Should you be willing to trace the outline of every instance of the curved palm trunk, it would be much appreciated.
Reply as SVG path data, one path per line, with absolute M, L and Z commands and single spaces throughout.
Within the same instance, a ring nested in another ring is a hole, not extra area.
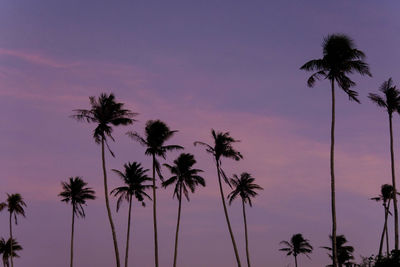
M 13 267 L 13 244 L 12 227 L 12 212 L 10 212 L 9 218 L 9 222 L 10 238 L 10 257 L 11 267 Z
M 383 230 L 381 236 L 379 250 L 378 255 L 379 259 L 382 255 L 383 245 L 385 235 L 387 231 L 387 223 L 388 213 L 388 209 L 386 205 L 386 203 L 383 204 L 384 207 L 385 215 L 384 215 L 385 217 Z
M 245 204 L 243 199 L 242 202 L 242 206 L 244 222 L 245 232 L 246 251 L 247 263 L 248 267 L 251 267 L 250 260 L 249 250 L 248 239 L 247 222 L 245 208 Z
M 332 110 L 331 133 L 331 137 L 330 158 L 330 162 L 331 184 L 331 200 L 332 222 L 332 249 L 333 267 L 337 267 L 338 265 L 337 255 L 336 238 L 336 217 L 335 194 L 335 186 L 334 163 L 334 143 L 335 121 L 335 98 L 334 81 L 332 78 L 331 82 L 332 100 Z
M 128 218 L 127 235 L 126 247 L 125 258 L 125 267 L 127 267 L 128 266 L 128 262 L 129 246 L 130 233 L 131 217 L 132 198 L 132 195 L 130 195 L 129 198 L 129 205 Z
M 393 143 L 393 139 L 392 118 L 392 114 L 389 114 L 390 134 L 390 143 L 391 161 L 391 165 L 392 183 L 394 195 L 393 198 L 394 208 L 395 226 L 394 224 L 395 240 L 395 250 L 399 250 L 399 242 L 398 223 L 398 219 L 397 198 L 397 194 L 395 176 L 394 156 Z
M 71 232 L 71 236 L 70 253 L 70 267 L 73 267 L 73 251 L 74 235 L 74 225 L 75 211 L 75 207 L 73 204 L 72 217 L 72 221 Z
M 156 194 L 155 175 L 155 156 L 153 153 L 152 157 L 153 155 L 153 217 L 154 235 L 154 244 L 155 262 L 155 266 L 158 267 L 158 245 L 157 226 L 156 205 Z
M 109 203 L 108 195 L 107 176 L 105 163 L 104 146 L 104 138 L 102 138 L 102 143 L 101 141 L 102 147 L 102 164 L 104 179 L 104 188 L 106 205 L 109 221 L 111 228 L 113 241 L 115 253 L 116 261 L 116 267 L 120 267 L 120 262 L 119 253 L 115 229 L 110 208 Z
M 181 209 L 182 191 L 182 185 L 181 183 L 180 188 L 179 202 L 178 211 L 177 225 L 176 232 L 175 241 L 174 258 L 174 262 L 173 266 L 176 267 L 177 261 L 178 242 L 178 236 L 180 224 Z
M 295 260 L 295 267 L 297 267 L 298 266 L 297 261 L 297 255 L 294 256 Z
M 237 262 L 238 267 L 241 267 L 241 264 L 237 248 L 234 236 L 232 231 L 230 222 L 226 206 L 225 199 L 222 186 L 220 174 L 220 168 L 218 160 L 216 160 L 217 168 L 218 179 L 220 192 L 226 220 L 231 238 Z

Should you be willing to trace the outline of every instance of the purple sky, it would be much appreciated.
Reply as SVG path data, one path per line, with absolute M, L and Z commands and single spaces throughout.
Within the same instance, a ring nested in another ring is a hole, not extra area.
M 236 264 L 218 193 L 215 167 L 212 160 L 202 148 L 193 147 L 193 140 L 211 142 L 210 129 L 229 131 L 233 137 L 242 140 L 236 147 L 246 156 L 242 162 L 223 161 L 225 170 L 229 173 L 251 172 L 258 183 L 265 188 L 248 211 L 249 238 L 253 266 L 294 266 L 293 259 L 278 251 L 280 241 L 287 240 L 295 233 L 303 233 L 315 248 L 311 261 L 303 256 L 298 260 L 301 266 L 320 267 L 330 262 L 325 251 L 319 247 L 329 245 L 330 221 L 329 147 L 330 101 L 329 82 L 321 81 L 312 89 L 306 87 L 307 74 L 298 68 L 309 59 L 321 57 L 321 43 L 324 36 L 337 32 L 348 34 L 366 54 L 374 78 L 354 76 L 362 104 L 350 103 L 343 92 L 338 92 L 336 157 L 338 234 L 344 234 L 354 247 L 357 259 L 377 252 L 383 217 L 382 206 L 368 199 L 378 194 L 381 184 L 390 182 L 387 115 L 368 100 L 367 93 L 375 91 L 384 80 L 392 76 L 395 83 L 400 81 L 398 70 L 400 39 L 399 3 L 392 1 L 248 1 L 118 1 L 31 1 L 7 0 L 0 3 L 0 159 L 1 168 L 0 201 L 4 201 L 7 193 L 21 192 L 27 203 L 27 218 L 19 220 L 15 235 L 24 248 L 15 266 L 68 266 L 71 208 L 59 201 L 60 182 L 71 176 L 82 176 L 98 194 L 98 200 L 87 203 L 87 218 L 76 222 L 75 266 L 110 267 L 115 263 L 103 196 L 100 148 L 90 136 L 94 125 L 80 124 L 69 118 L 75 108 L 89 108 L 88 96 L 111 92 L 130 109 L 140 113 L 137 124 L 115 130 L 116 142 L 110 144 L 117 158 L 107 157 L 107 169 L 119 169 L 128 161 L 140 161 L 149 169 L 152 161 L 143 154 L 145 149 L 125 136 L 127 129 L 142 132 L 147 119 L 161 119 L 178 132 L 170 143 L 182 145 L 198 159 L 198 167 L 205 170 L 206 188 L 201 188 L 183 205 L 178 262 L 180 266 L 200 267 L 211 266 L 231 267 Z M 151 205 L 143 209 L 136 202 L 133 209 L 133 230 L 130 259 L 132 266 L 153 267 L 153 241 Z M 177 206 L 171 189 L 159 190 L 159 248 L 161 267 L 172 265 Z M 240 204 L 235 202 L 229 209 L 243 264 L 245 260 L 243 225 Z M 124 251 L 127 211 L 125 204 L 118 214 L 115 210 L 116 201 L 112 199 L 113 215 L 116 220 L 120 251 Z M 0 218 L 0 236 L 8 237 L 8 217 L 4 212 Z M 394 120 L 395 151 L 399 152 L 398 115 Z M 110 188 L 120 185 L 120 179 L 109 172 Z M 171 163 L 178 154 L 171 153 L 166 162 Z

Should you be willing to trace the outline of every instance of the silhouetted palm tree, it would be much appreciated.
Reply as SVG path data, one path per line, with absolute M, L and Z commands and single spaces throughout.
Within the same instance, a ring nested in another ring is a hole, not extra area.
M 221 176 L 228 185 L 231 186 L 229 181 L 221 167 L 221 157 L 231 158 L 237 161 L 243 158 L 240 152 L 236 151 L 232 146 L 234 142 L 239 142 L 230 136 L 229 132 L 224 133 L 222 132 L 217 132 L 213 129 L 211 131 L 214 143 L 213 146 L 203 142 L 194 142 L 194 145 L 201 145 L 206 147 L 207 152 L 213 155 L 216 164 L 219 186 L 221 198 L 223 206 L 224 212 L 232 242 L 238 266 L 241 266 L 240 258 L 238 252 L 235 240 L 231 226 L 226 206 L 224 193 L 222 187 Z
M 0 241 L 0 255 L 2 255 L 2 259 L 4 267 L 10 267 L 9 260 L 11 256 L 11 254 L 13 258 L 18 257 L 20 256 L 15 252 L 22 250 L 22 248 L 15 239 L 12 239 L 12 243 L 10 238 L 7 241 L 3 238 L 1 238 Z
M 346 75 L 356 72 L 360 73 L 362 75 L 367 75 L 371 76 L 368 64 L 364 62 L 365 54 L 361 51 L 355 48 L 353 41 L 347 36 L 340 34 L 334 34 L 326 37 L 323 42 L 323 58 L 311 60 L 304 64 L 301 68 L 302 70 L 311 71 L 316 71 L 308 80 L 308 86 L 310 87 L 314 86 L 316 80 L 322 78 L 327 79 L 331 82 L 332 104 L 331 137 L 330 161 L 331 183 L 332 228 L 333 266 L 337 267 L 336 246 L 336 217 L 335 194 L 334 156 L 334 143 L 335 121 L 335 82 L 348 95 L 350 100 L 353 100 L 359 103 L 357 92 L 350 89 L 352 87 L 356 84 Z
M 177 262 L 178 240 L 178 236 L 180 223 L 181 207 L 182 195 L 183 193 L 189 202 L 189 190 L 194 194 L 196 186 L 200 185 L 205 186 L 205 181 L 202 177 L 197 174 L 203 171 L 201 170 L 192 168 L 196 161 L 193 155 L 187 153 L 183 153 L 174 161 L 174 165 L 163 164 L 167 167 L 173 176 L 168 179 L 162 183 L 163 187 L 167 187 L 170 185 L 175 184 L 175 187 L 173 196 L 177 196 L 179 202 L 177 223 L 175 239 L 174 260 L 173 266 L 176 267 Z
M 164 143 L 170 139 L 177 131 L 171 131 L 167 125 L 163 122 L 159 120 L 151 120 L 146 123 L 145 132 L 145 138 L 141 137 L 141 135 L 136 132 L 128 132 L 127 134 L 132 138 L 137 141 L 141 144 L 146 147 L 145 154 L 152 156 L 153 164 L 153 215 L 154 237 L 155 261 L 155 266 L 158 267 L 158 237 L 157 233 L 156 198 L 155 172 L 157 172 L 161 180 L 162 179 L 159 161 L 158 162 L 157 157 L 161 157 L 165 159 L 167 152 L 175 150 L 183 149 L 183 147 L 176 145 L 164 145 Z
M 353 253 L 355 249 L 351 246 L 344 245 L 348 242 L 344 235 L 338 235 L 337 238 L 337 244 L 338 266 L 340 267 L 344 266 L 347 267 L 352 267 L 354 263 L 350 261 L 354 259 Z M 332 247 L 322 247 L 325 249 L 332 251 Z M 331 259 L 333 258 L 331 254 L 328 254 Z M 329 265 L 326 267 L 331 267 L 334 265 Z M 331 241 L 332 240 L 332 236 L 330 236 Z
M 129 239 L 130 234 L 131 216 L 132 200 L 133 196 L 140 202 L 145 206 L 144 197 L 151 199 L 144 190 L 153 187 L 150 185 L 143 184 L 148 181 L 152 181 L 152 179 L 147 176 L 146 173 L 149 169 L 143 169 L 140 163 L 135 162 L 129 163 L 124 164 L 124 171 L 122 172 L 118 170 L 113 169 L 114 172 L 118 174 L 125 184 L 124 186 L 118 187 L 112 190 L 111 192 L 116 198 L 118 195 L 117 208 L 117 213 L 123 200 L 128 201 L 129 205 L 128 215 L 127 238 L 126 244 L 125 259 L 125 267 L 129 266 L 128 265 Z
M 0 206 L 0 210 L 2 210 L 7 207 L 7 209 L 9 213 L 9 222 L 10 240 L 13 240 L 12 229 L 12 218 L 14 215 L 14 219 L 16 226 L 17 224 L 17 215 L 21 215 L 25 218 L 25 214 L 24 207 L 26 207 L 26 204 L 20 194 L 16 193 L 17 194 L 7 194 L 7 198 L 6 202 L 1 203 Z M 10 257 L 11 267 L 13 267 L 13 246 L 10 246 Z
M 239 195 L 242 201 L 242 206 L 244 222 L 245 232 L 246 252 L 248 267 L 250 267 L 250 261 L 249 250 L 248 239 L 247 222 L 245 208 L 245 204 L 247 203 L 252 206 L 251 198 L 254 198 L 258 193 L 254 190 L 263 190 L 263 188 L 253 182 L 256 180 L 248 173 L 245 172 L 240 175 L 240 179 L 237 175 L 233 175 L 233 178 L 229 180 L 233 186 L 233 191 L 228 195 L 229 203 L 230 205 L 234 199 Z
M 377 197 L 372 198 L 372 200 L 378 201 L 382 201 L 383 207 L 384 207 L 385 217 L 383 230 L 381 236 L 378 257 L 381 257 L 382 255 L 383 244 L 385 235 L 386 233 L 386 236 L 387 256 L 390 252 L 389 247 L 389 242 L 387 225 L 387 221 L 389 213 L 391 199 L 393 199 L 393 189 L 392 185 L 386 184 L 385 184 L 381 186 L 381 195 Z
M 85 212 L 83 207 L 86 203 L 87 200 L 95 200 L 95 191 L 90 188 L 86 187 L 87 183 L 83 181 L 81 177 L 70 177 L 68 182 L 61 182 L 63 191 L 59 193 L 59 196 L 62 197 L 62 201 L 67 203 L 71 203 L 72 207 L 72 220 L 71 233 L 70 256 L 70 266 L 73 267 L 73 254 L 74 232 L 74 228 L 75 216 L 85 218 Z
M 108 95 L 103 92 L 97 99 L 93 96 L 89 98 L 91 107 L 89 110 L 83 109 L 74 110 L 75 114 L 71 116 L 79 121 L 84 121 L 97 124 L 93 134 L 93 138 L 97 144 L 101 144 L 102 164 L 104 183 L 105 199 L 107 212 L 112 234 L 115 253 L 117 267 L 120 267 L 120 261 L 117 241 L 114 224 L 109 204 L 108 192 L 107 177 L 104 148 L 105 143 L 112 156 L 115 156 L 108 146 L 107 137 L 114 141 L 112 134 L 113 126 L 127 125 L 132 124 L 134 120 L 132 118 L 138 113 L 134 113 L 127 109 L 123 109 L 124 105 L 123 103 L 116 102 L 115 97 L 112 93 Z
M 286 247 L 280 249 L 280 251 L 282 251 L 287 252 L 287 256 L 293 255 L 295 259 L 295 266 L 297 267 L 298 265 L 297 260 L 297 256 L 301 254 L 303 254 L 309 258 L 311 258 L 306 254 L 311 254 L 313 250 L 313 248 L 309 242 L 308 240 L 303 238 L 302 234 L 298 233 L 298 234 L 293 235 L 290 240 L 291 241 L 283 241 L 279 242 Z
M 390 141 L 391 169 L 393 191 L 397 193 L 396 187 L 395 174 L 393 142 L 392 116 L 393 112 L 400 112 L 400 93 L 393 84 L 392 79 L 390 78 L 382 84 L 379 89 L 384 94 L 384 98 L 376 94 L 370 93 L 369 98 L 380 107 L 385 108 L 388 114 L 389 121 Z M 395 221 L 394 225 L 395 239 L 395 249 L 398 250 L 399 248 L 399 235 L 398 230 L 399 226 L 398 217 L 397 198 L 395 193 L 394 195 L 393 201 L 394 207 L 394 217 Z

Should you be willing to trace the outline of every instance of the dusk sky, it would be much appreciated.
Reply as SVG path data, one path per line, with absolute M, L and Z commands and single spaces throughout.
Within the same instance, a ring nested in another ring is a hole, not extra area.
M 319 81 L 314 88 L 308 88 L 306 82 L 310 74 L 298 69 L 308 60 L 322 57 L 321 40 L 330 33 L 348 34 L 366 55 L 373 77 L 351 76 L 356 82 L 362 105 L 349 101 L 343 91 L 337 91 L 336 166 L 338 234 L 344 234 L 355 249 L 356 260 L 377 253 L 383 222 L 383 206 L 369 199 L 379 194 L 381 185 L 391 181 L 387 113 L 367 99 L 368 93 L 377 91 L 381 83 L 390 77 L 400 86 L 400 58 L 400 2 L 367 0 L 359 1 L 286 1 L 104 1 L 5 0 L 0 2 L 0 201 L 4 201 L 7 193 L 20 193 L 27 203 L 26 218 L 20 218 L 13 234 L 24 248 L 14 266 L 31 267 L 68 266 L 71 217 L 71 206 L 60 201 L 61 182 L 72 176 L 82 176 L 99 197 L 86 205 L 86 218 L 76 220 L 75 237 L 75 266 L 111 267 L 115 264 L 111 233 L 105 210 L 100 146 L 91 138 L 95 125 L 77 122 L 70 118 L 74 109 L 89 108 L 89 97 L 111 92 L 132 111 L 140 113 L 132 126 L 116 128 L 110 145 L 117 157 L 106 156 L 110 189 L 120 185 L 121 181 L 110 169 L 121 169 L 127 161 L 138 161 L 150 170 L 151 158 L 144 155 L 144 148 L 125 135 L 128 130 L 143 133 L 147 119 L 161 119 L 178 132 L 168 143 L 181 145 L 195 156 L 208 186 L 198 189 L 189 202 L 183 203 L 178 260 L 180 267 L 233 267 L 236 263 L 220 199 L 214 161 L 204 148 L 192 146 L 194 141 L 212 142 L 211 129 L 230 132 L 234 138 L 241 140 L 236 147 L 245 156 L 242 161 L 223 160 L 224 170 L 230 175 L 248 171 L 264 189 L 247 210 L 252 266 L 294 266 L 293 258 L 279 251 L 281 240 L 289 240 L 293 234 L 302 233 L 315 248 L 310 259 L 300 255 L 299 266 L 320 267 L 331 263 L 327 253 L 321 246 L 328 246 L 331 229 L 329 159 L 331 99 L 329 81 Z M 152 211 L 149 201 L 144 209 L 136 202 L 133 207 L 130 266 L 154 267 Z M 158 190 L 159 251 L 160 266 L 172 266 L 178 200 L 172 198 L 172 188 Z M 242 212 L 239 201 L 228 208 L 243 265 L 246 260 Z M 122 258 L 124 254 L 128 205 L 124 204 L 117 214 L 115 197 L 110 199 Z M 394 118 L 394 136 L 396 167 L 400 166 L 400 122 L 397 114 Z M 0 237 L 8 238 L 8 213 L 0 214 Z M 162 163 L 171 163 L 180 153 L 173 152 Z M 392 218 L 388 230 L 393 231 Z

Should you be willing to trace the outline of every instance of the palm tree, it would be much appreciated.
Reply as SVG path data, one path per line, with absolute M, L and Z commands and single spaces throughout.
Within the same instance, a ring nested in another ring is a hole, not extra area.
M 166 158 L 166 153 L 170 151 L 183 149 L 183 147 L 178 145 L 164 145 L 164 143 L 170 139 L 177 131 L 171 131 L 167 125 L 163 122 L 159 120 L 150 120 L 146 123 L 145 132 L 145 137 L 141 137 L 141 135 L 136 132 L 128 132 L 127 134 L 132 138 L 137 141 L 142 145 L 146 147 L 145 154 L 152 157 L 153 165 L 153 178 L 152 176 L 153 184 L 153 216 L 154 238 L 155 267 L 158 267 L 158 241 L 157 228 L 156 203 L 157 205 L 156 196 L 155 172 L 156 174 L 156 171 L 161 180 L 162 178 L 161 173 L 160 164 L 156 157 Z
M 104 183 L 104 188 L 106 207 L 109 221 L 111 229 L 115 253 L 117 267 L 120 267 L 120 261 L 117 241 L 114 224 L 109 204 L 108 193 L 107 177 L 104 148 L 105 144 L 113 157 L 114 153 L 110 149 L 107 140 L 109 138 L 114 141 L 112 134 L 113 130 L 113 126 L 127 125 L 132 124 L 134 120 L 132 118 L 138 114 L 134 113 L 127 109 L 123 109 L 124 105 L 123 103 L 116 102 L 115 97 L 112 93 L 108 95 L 103 92 L 97 99 L 93 96 L 89 98 L 91 107 L 89 110 L 81 109 L 74 110 L 75 114 L 71 116 L 79 121 L 85 121 L 89 123 L 96 123 L 97 125 L 94 131 L 93 136 L 96 143 L 101 145 L 102 164 Z
M 233 178 L 230 179 L 231 185 L 233 185 L 233 191 L 228 195 L 229 203 L 230 205 L 234 199 L 238 196 L 240 196 L 242 201 L 242 206 L 244 222 L 246 247 L 246 252 L 248 267 L 250 267 L 250 261 L 248 239 L 247 222 L 245 208 L 245 204 L 247 203 L 252 206 L 251 199 L 259 194 L 254 190 L 263 190 L 263 188 L 253 182 L 256 180 L 248 173 L 244 172 L 240 175 L 240 179 L 237 175 L 233 175 Z
M 297 260 L 297 256 L 301 254 L 303 254 L 309 258 L 311 258 L 306 254 L 311 254 L 313 250 L 313 248 L 307 239 L 304 239 L 301 233 L 300 233 L 293 235 L 290 240 L 291 241 L 283 241 L 279 242 L 286 247 L 280 249 L 280 251 L 282 251 L 287 252 L 287 256 L 293 255 L 295 259 L 295 266 L 297 267 L 298 265 Z
M 153 180 L 147 176 L 146 173 L 149 169 L 143 169 L 140 163 L 135 162 L 131 163 L 127 162 L 129 163 L 124 164 L 124 172 L 114 169 L 113 170 L 123 181 L 126 185 L 115 188 L 111 192 L 116 198 L 118 195 L 117 208 L 117 213 L 123 200 L 128 201 L 129 205 L 128 217 L 127 236 L 125 256 L 125 267 L 129 266 L 128 265 L 129 239 L 130 234 L 131 214 L 132 202 L 133 196 L 140 202 L 145 206 L 144 197 L 151 199 L 147 194 L 145 190 L 152 187 L 152 185 L 146 185 L 143 183 Z
M 85 218 L 85 212 L 83 207 L 86 203 L 87 200 L 95 200 L 95 191 L 90 188 L 86 187 L 87 183 L 83 181 L 81 177 L 70 177 L 68 182 L 61 182 L 63 191 L 59 193 L 59 196 L 62 197 L 62 201 L 67 203 L 71 203 L 72 207 L 72 220 L 71 233 L 70 256 L 70 266 L 73 267 L 73 254 L 74 232 L 74 226 L 75 216 Z
M 393 84 L 392 79 L 390 78 L 382 84 L 379 89 L 384 95 L 384 98 L 379 95 L 371 93 L 369 94 L 369 98 L 380 107 L 385 108 L 388 114 L 389 121 L 390 141 L 391 169 L 392 183 L 394 192 L 397 192 L 396 188 L 395 173 L 394 159 L 393 140 L 392 117 L 393 112 L 400 112 L 400 93 Z M 399 248 L 399 235 L 398 230 L 399 226 L 398 217 L 397 198 L 395 193 L 393 198 L 394 210 L 394 216 L 395 222 L 394 226 L 395 238 L 395 249 L 398 250 Z
M 335 194 L 334 156 L 334 143 L 335 121 L 335 82 L 348 95 L 350 100 L 353 100 L 359 103 L 357 92 L 350 89 L 352 87 L 356 84 L 346 75 L 356 72 L 360 73 L 362 75 L 367 75 L 371 76 L 368 64 L 364 62 L 365 54 L 361 51 L 355 48 L 354 42 L 350 38 L 345 35 L 339 34 L 333 34 L 326 37 L 323 42 L 323 58 L 311 60 L 304 64 L 300 69 L 308 71 L 317 71 L 308 78 L 308 86 L 313 87 L 316 80 L 322 78 L 327 79 L 331 82 L 332 105 L 331 134 L 330 163 L 331 185 L 332 232 L 333 266 L 337 267 L 336 245 L 336 217 Z
M 214 158 L 216 164 L 220 193 L 224 211 L 225 216 L 232 242 L 238 266 L 239 267 L 241 266 L 241 264 L 235 240 L 231 226 L 226 206 L 224 193 L 222 188 L 221 175 L 227 185 L 231 186 L 229 180 L 221 167 L 222 162 L 221 157 L 231 158 L 237 161 L 243 158 L 240 152 L 236 151 L 232 145 L 236 142 L 240 142 L 230 136 L 229 132 L 216 132 L 213 128 L 211 131 L 214 143 L 213 146 L 203 142 L 194 142 L 194 145 L 201 145 L 206 147 L 206 151 L 211 154 Z
M 20 194 L 16 193 L 17 194 L 7 194 L 7 198 L 6 202 L 1 203 L 0 206 L 0 211 L 7 207 L 9 214 L 9 222 L 10 240 L 15 240 L 13 239 L 12 230 L 12 217 L 14 217 L 15 224 L 17 225 L 17 215 L 21 215 L 25 218 L 25 214 L 24 207 L 26 207 L 26 204 Z M 10 257 L 11 267 L 13 267 L 13 246 L 10 246 Z
M 354 259 L 353 253 L 355 249 L 351 246 L 344 245 L 348 242 L 344 235 L 338 235 L 337 238 L 337 249 L 338 265 L 339 267 L 346 266 L 344 267 L 349 267 L 353 266 L 353 262 L 350 261 Z M 327 251 L 332 251 L 332 247 L 321 247 L 323 248 L 329 250 Z M 330 258 L 332 258 L 332 254 L 328 254 Z M 332 265 L 328 265 L 327 267 L 332 267 Z M 330 236 L 331 241 L 332 240 L 332 236 Z
M 0 241 L 0 255 L 2 254 L 3 267 L 10 267 L 9 260 L 12 254 L 12 257 L 19 257 L 19 255 L 15 252 L 22 250 L 22 248 L 15 239 L 12 239 L 12 243 L 10 237 L 7 241 L 3 238 L 1 238 Z
M 176 267 L 177 261 L 178 239 L 179 228 L 180 224 L 181 209 L 182 193 L 189 202 L 189 190 L 194 194 L 196 186 L 200 185 L 205 186 L 205 181 L 202 177 L 197 174 L 203 171 L 201 170 L 192 168 L 196 161 L 193 155 L 186 153 L 182 153 L 174 162 L 173 166 L 166 164 L 163 166 L 167 167 L 173 176 L 168 179 L 162 183 L 162 187 L 167 187 L 170 185 L 175 184 L 175 187 L 173 197 L 176 195 L 179 202 L 177 223 L 175 239 L 174 260 L 174 267 Z
M 389 208 L 390 210 L 390 203 L 394 196 L 393 195 L 393 189 L 392 185 L 386 184 L 385 184 L 381 186 L 381 195 L 370 199 L 377 201 L 382 201 L 382 204 L 384 208 L 385 216 L 384 225 L 383 230 L 381 236 L 378 257 L 382 256 L 383 243 L 385 235 L 386 233 L 386 240 L 387 254 L 388 256 L 390 252 L 389 247 L 389 242 L 388 235 L 387 222 L 388 216 L 390 213 Z

